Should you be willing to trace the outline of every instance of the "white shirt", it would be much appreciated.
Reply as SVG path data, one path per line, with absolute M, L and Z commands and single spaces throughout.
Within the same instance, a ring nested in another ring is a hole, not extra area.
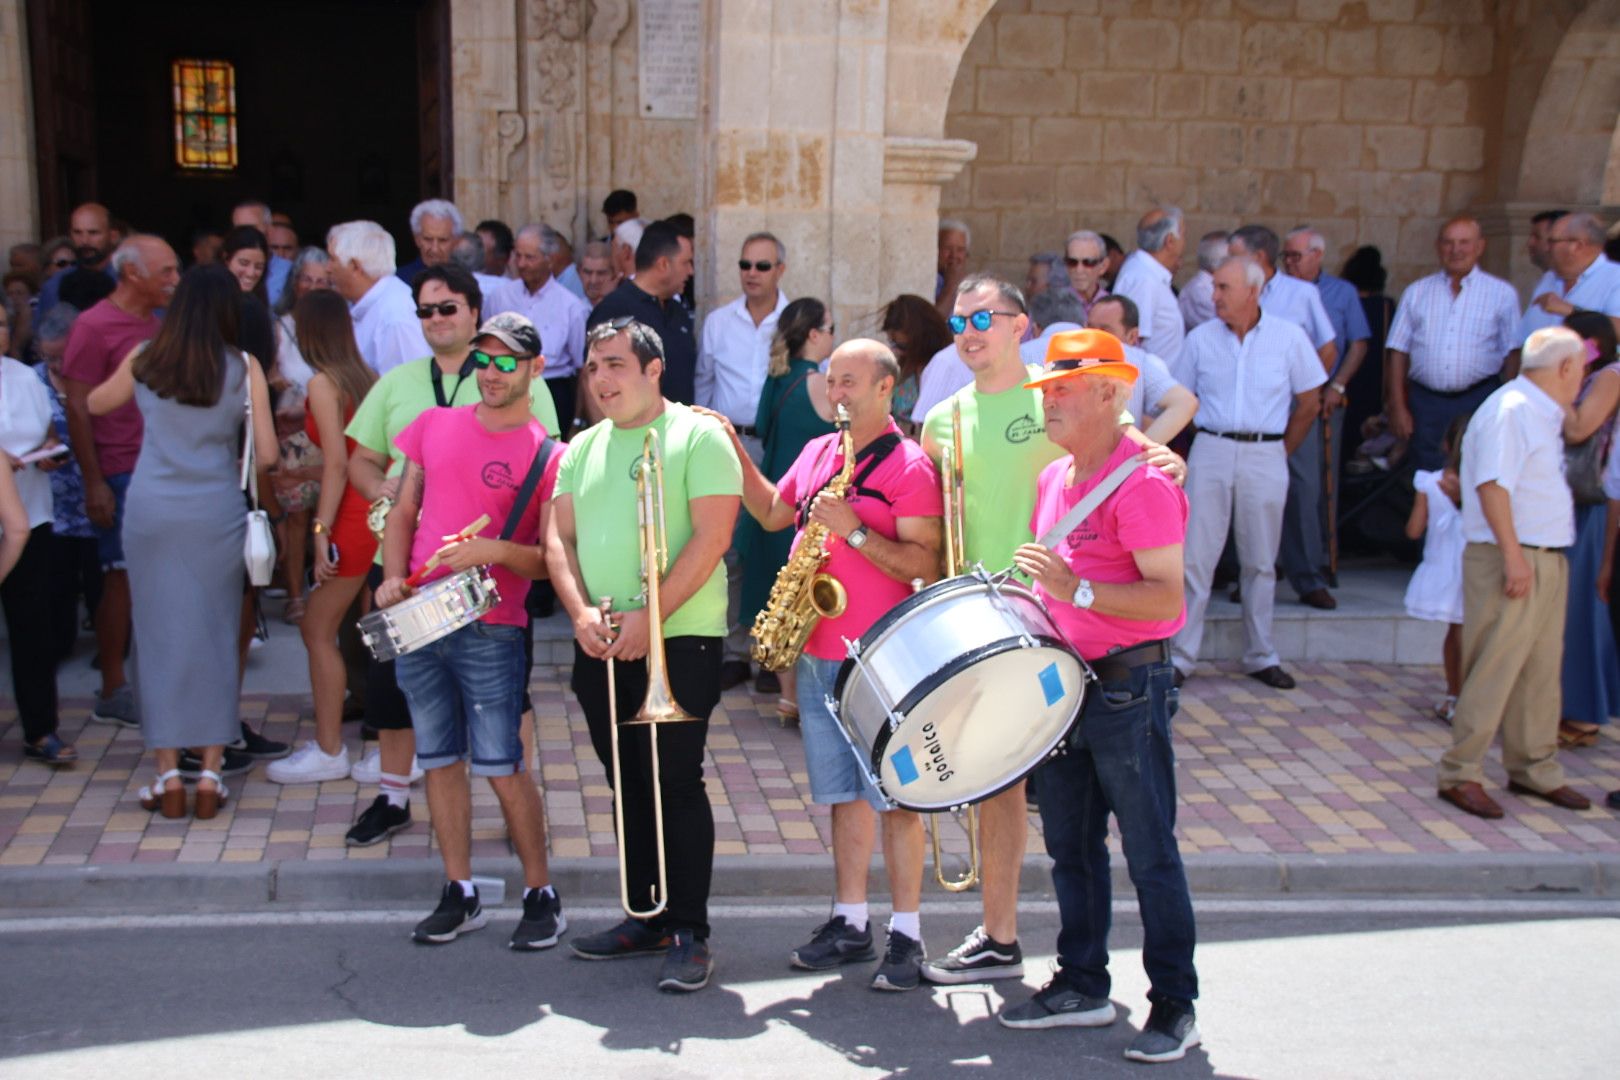
M 695 374 L 695 402 L 727 416 L 734 425 L 753 426 L 769 363 L 770 350 L 780 315 L 787 305 L 787 297 L 778 289 L 775 308 L 756 326 L 747 308 L 747 296 L 741 296 L 714 311 L 703 322 Z
M 1177 299 L 1171 286 L 1172 278 L 1170 271 L 1148 252 L 1138 249 L 1124 261 L 1111 292 L 1117 296 L 1126 296 L 1134 302 L 1139 311 L 1139 328 L 1144 346 L 1173 366 L 1178 362 L 1186 330 Z
M 11 357 L 0 357 L 0 448 L 18 458 L 37 449 L 52 432 L 51 402 L 44 385 L 30 367 Z M 27 514 L 30 530 L 54 520 L 54 505 L 49 475 L 31 464 L 13 474 L 18 492 Z M 24 627 L 12 627 L 12 635 L 26 631 Z
M 486 317 L 512 312 L 522 315 L 534 324 L 540 336 L 542 354 L 545 358 L 544 377 L 548 379 L 569 377 L 581 369 L 585 353 L 586 322 L 590 308 L 552 276 L 536 291 L 531 293 L 520 279 L 511 279 L 496 287 L 486 306 Z
M 1573 545 L 1575 535 L 1573 499 L 1565 478 L 1564 409 L 1531 380 L 1521 375 L 1496 390 L 1475 412 L 1464 435 L 1461 470 L 1463 530 L 1466 541 L 1496 544 L 1496 538 L 1484 514 L 1477 488 L 1492 481 L 1509 492 L 1514 531 L 1519 541 L 1525 545 L 1563 547 Z
M 1188 332 L 1205 322 L 1215 317 L 1213 298 L 1213 276 L 1211 272 L 1201 269 L 1184 285 L 1177 302 Z
M 1530 293 L 1531 301 L 1519 323 L 1517 340 L 1520 346 L 1534 331 L 1551 326 L 1562 325 L 1563 316 L 1548 313 L 1533 301 L 1542 294 L 1551 293 L 1567 301 L 1576 308 L 1598 312 L 1613 317 L 1620 317 L 1620 266 L 1601 253 L 1578 277 L 1573 287 L 1566 292 L 1562 279 L 1554 270 L 1547 270 Z
M 361 299 L 350 307 L 356 342 L 362 357 L 380 375 L 404 363 L 432 355 L 432 351 L 424 336 L 417 316 L 410 286 L 391 273 L 377 280 Z
M 912 422 L 920 424 L 924 422 L 927 414 L 934 406 L 950 397 L 962 388 L 975 382 L 973 373 L 961 359 L 954 342 L 936 353 L 922 371 L 918 380 L 918 397 L 911 415 Z
M 1025 363 L 1044 366 L 1047 350 L 1052 336 L 1058 333 L 1083 329 L 1083 327 L 1073 323 L 1059 321 L 1044 329 L 1039 336 L 1028 341 L 1021 343 L 1019 347 L 1021 358 Z
M 509 283 L 512 279 L 496 275 L 492 275 L 479 271 L 473 271 L 473 276 L 483 294 L 484 300 L 481 312 L 490 310 L 489 304 L 497 289 Z M 490 311 L 490 316 L 498 312 Z
M 1139 375 L 1132 385 L 1127 407 L 1138 426 L 1144 428 L 1148 426 L 1148 417 L 1155 415 L 1160 411 L 1159 406 L 1165 395 L 1179 386 L 1163 359 L 1137 346 L 1124 344 L 1124 353 L 1127 360 L 1138 369 Z
M 1298 325 L 1262 310 L 1260 320 L 1241 340 L 1219 319 L 1206 322 L 1187 335 L 1181 361 L 1174 371 L 1176 378 L 1199 398 L 1199 428 L 1222 433 L 1284 434 L 1293 410 L 1295 396 L 1320 386 L 1328 379 L 1316 351 Z
M 1519 308 L 1517 295 L 1510 284 L 1476 267 L 1461 279 L 1460 293 L 1453 295 L 1449 278 L 1443 270 L 1413 282 L 1401 296 L 1387 341 L 1387 348 L 1410 355 L 1409 377 L 1424 387 L 1441 392 L 1461 391 L 1499 372 L 1507 354 L 1518 345 Z
M 1276 272 L 1262 288 L 1258 297 L 1263 311 L 1296 324 L 1303 330 L 1313 346 L 1318 349 L 1337 340 L 1335 330 L 1315 284 Z

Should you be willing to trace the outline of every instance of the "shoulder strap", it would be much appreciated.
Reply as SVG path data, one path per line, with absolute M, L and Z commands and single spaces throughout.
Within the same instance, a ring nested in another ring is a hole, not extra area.
M 1132 454 L 1090 492 L 1038 540 L 1041 545 L 1055 550 L 1056 544 L 1084 522 L 1142 463 L 1137 454 Z
M 770 418 L 769 430 L 774 430 L 777 422 L 789 398 L 808 378 L 810 372 L 806 371 L 799 375 L 778 398 Z
M 877 498 L 888 504 L 887 496 L 862 487 L 865 480 L 901 443 L 901 435 L 890 432 L 872 441 L 856 455 L 856 463 L 866 462 L 863 468 L 852 477 L 851 488 L 853 493 Z M 796 523 L 801 528 L 813 500 L 833 481 L 836 471 L 800 502 L 796 515 Z M 834 448 L 838 445 L 836 438 L 828 447 Z
M 556 446 L 556 440 L 547 435 L 536 452 L 505 523 L 499 535 L 500 540 L 510 540 L 514 534 L 523 514 L 535 491 Z
M 244 362 L 244 446 L 242 456 L 241 478 L 240 485 L 243 491 L 249 493 L 254 510 L 259 507 L 259 502 L 254 449 L 255 445 L 251 385 L 251 365 L 255 362 L 251 355 L 244 351 L 242 355 Z

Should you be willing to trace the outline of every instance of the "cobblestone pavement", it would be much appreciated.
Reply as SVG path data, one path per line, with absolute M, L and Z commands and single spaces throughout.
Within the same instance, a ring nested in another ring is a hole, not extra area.
M 1181 799 L 1180 832 L 1185 853 L 1434 855 L 1489 852 L 1610 854 L 1620 852 L 1620 816 L 1600 807 L 1602 793 L 1620 787 L 1620 737 L 1608 729 L 1598 747 L 1561 754 L 1573 784 L 1600 804 L 1579 815 L 1506 793 L 1498 763 L 1487 769 L 1506 818 L 1489 823 L 1459 813 L 1435 797 L 1434 765 L 1449 736 L 1429 712 L 1442 682 L 1437 668 L 1317 663 L 1294 665 L 1300 688 L 1287 694 L 1265 688 L 1228 666 L 1188 680 L 1175 724 Z M 137 732 L 88 721 L 88 699 L 68 699 L 63 706 L 63 735 L 77 742 L 81 764 L 55 773 L 22 757 L 14 709 L 0 706 L 0 866 L 416 858 L 432 853 L 425 799 L 417 787 L 412 808 L 418 823 L 383 845 L 345 849 L 342 834 L 376 792 L 347 781 L 284 787 L 265 780 L 262 768 L 232 781 L 233 802 L 212 822 L 168 821 L 140 809 L 135 793 L 154 773 Z M 778 724 L 773 699 L 739 689 L 728 692 L 711 721 L 707 773 L 720 854 L 821 854 L 828 848 L 830 818 L 824 808 L 810 806 L 798 731 Z M 561 858 L 613 855 L 612 798 L 589 742 L 582 714 L 566 688 L 566 670 L 537 667 L 533 696 L 539 716 L 539 757 L 553 853 Z M 306 695 L 248 695 L 242 713 L 272 738 L 292 741 L 313 735 Z M 497 803 L 486 785 L 474 784 L 474 856 L 508 855 Z M 945 823 L 946 850 L 964 851 L 966 841 L 954 821 Z M 1041 850 L 1037 821 L 1029 850 Z

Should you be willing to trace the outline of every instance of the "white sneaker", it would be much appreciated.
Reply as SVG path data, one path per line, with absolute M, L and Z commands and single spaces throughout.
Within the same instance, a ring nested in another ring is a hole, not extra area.
M 266 776 L 273 782 L 284 784 L 311 783 L 348 778 L 351 772 L 349 754 L 346 746 L 334 755 L 327 755 L 314 740 L 303 742 L 289 757 L 268 763 Z
M 372 785 L 380 783 L 381 770 L 380 755 L 380 748 L 374 745 L 350 771 L 349 776 L 359 784 Z M 409 782 L 415 784 L 423 777 L 424 773 L 413 756 Z

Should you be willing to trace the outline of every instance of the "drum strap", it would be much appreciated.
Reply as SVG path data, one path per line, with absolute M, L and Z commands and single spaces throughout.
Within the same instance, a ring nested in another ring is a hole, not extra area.
M 891 432 L 874 440 L 856 455 L 856 463 L 866 463 L 852 478 L 851 488 L 854 495 L 875 498 L 887 504 L 891 501 L 883 493 L 863 487 L 864 482 L 870 475 L 901 443 L 902 439 L 898 434 Z M 809 508 L 816 498 L 830 483 L 837 474 L 836 470 L 818 488 L 799 503 L 796 518 L 796 526 L 802 528 L 807 518 Z M 836 441 L 830 445 L 837 446 Z
M 503 541 L 510 540 L 514 534 L 525 510 L 558 443 L 548 435 L 539 447 L 522 483 L 499 537 Z
M 468 357 L 464 360 L 455 386 L 447 399 L 444 390 L 442 376 L 436 360 L 430 362 L 430 376 L 437 407 L 448 407 L 453 403 L 466 379 L 476 370 L 469 352 Z
M 1106 477 L 1038 540 L 1042 546 L 1055 550 L 1058 543 L 1087 519 L 1109 496 L 1113 494 L 1142 463 L 1139 457 L 1134 454 Z

